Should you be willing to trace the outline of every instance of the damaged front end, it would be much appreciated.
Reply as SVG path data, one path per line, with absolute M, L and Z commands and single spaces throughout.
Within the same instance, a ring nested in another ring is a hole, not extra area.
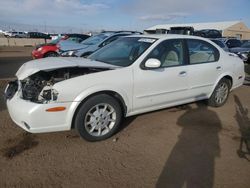
M 48 70 L 45 71 L 43 70 L 35 73 L 22 80 L 16 80 L 9 83 L 5 91 L 5 97 L 7 100 L 12 98 L 15 94 L 15 93 L 20 91 L 20 98 L 36 103 L 48 103 L 52 101 L 56 101 L 58 97 L 59 93 L 59 92 L 54 89 L 53 90 L 53 85 L 59 82 L 79 76 L 85 75 L 87 74 L 101 72 L 101 71 L 110 70 L 109 68 L 98 68 L 76 67 L 69 67 L 67 68 L 61 68 L 53 70 L 48 71 Z

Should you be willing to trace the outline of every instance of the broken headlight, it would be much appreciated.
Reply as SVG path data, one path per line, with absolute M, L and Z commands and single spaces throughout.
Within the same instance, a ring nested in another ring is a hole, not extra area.
M 38 98 L 39 101 L 45 102 L 52 101 L 56 101 L 58 97 L 58 92 L 49 85 L 48 85 L 44 87 L 41 92 Z

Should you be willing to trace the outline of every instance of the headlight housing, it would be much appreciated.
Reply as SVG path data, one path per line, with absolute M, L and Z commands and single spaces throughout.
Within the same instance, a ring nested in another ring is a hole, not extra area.
M 40 94 L 38 98 L 38 100 L 44 102 L 42 103 L 47 103 L 49 101 L 56 101 L 58 97 L 58 93 L 59 94 L 57 90 L 56 92 L 56 90 L 51 87 L 53 86 L 45 86 L 40 93 Z
M 37 76 L 38 77 L 33 77 L 31 78 L 29 77 L 21 81 L 21 98 L 25 100 L 28 100 L 32 102 L 39 103 L 47 103 L 58 100 L 57 99 L 59 93 L 53 87 L 54 82 L 51 80 L 45 80 L 41 77 Z
M 75 57 L 75 55 L 76 51 L 70 50 L 72 51 L 67 51 L 62 53 L 61 56 L 68 57 Z
M 42 52 L 42 47 L 40 47 L 36 50 L 40 52 L 41 50 Z

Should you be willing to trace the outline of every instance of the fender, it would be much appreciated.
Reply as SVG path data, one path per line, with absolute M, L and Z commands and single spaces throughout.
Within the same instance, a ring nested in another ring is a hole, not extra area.
M 232 85 L 233 87 L 234 79 L 233 73 L 229 72 L 225 72 L 221 74 L 217 79 L 214 85 L 213 84 L 213 88 L 211 92 L 208 96 L 210 98 L 212 94 L 215 89 L 215 88 L 219 82 L 223 77 L 230 76 L 232 79 Z
M 68 109 L 67 125 L 69 125 L 71 126 L 75 112 L 76 112 L 76 110 L 84 99 L 93 94 L 104 91 L 109 91 L 117 93 L 121 96 L 124 102 L 127 107 L 127 112 L 126 114 L 132 110 L 132 101 L 130 101 L 128 96 L 126 92 L 124 90 L 120 89 L 117 88 L 111 85 L 96 85 L 92 87 L 90 87 L 79 94 L 74 100 L 74 101 L 70 107 L 69 111 Z

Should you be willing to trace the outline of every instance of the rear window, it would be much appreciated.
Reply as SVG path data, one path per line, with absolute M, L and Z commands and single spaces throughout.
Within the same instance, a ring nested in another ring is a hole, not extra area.
M 207 63 L 218 61 L 219 57 L 219 50 L 209 43 L 205 41 L 193 39 L 191 39 L 187 40 L 187 41 L 189 56 L 189 60 L 190 64 L 194 64 Z

